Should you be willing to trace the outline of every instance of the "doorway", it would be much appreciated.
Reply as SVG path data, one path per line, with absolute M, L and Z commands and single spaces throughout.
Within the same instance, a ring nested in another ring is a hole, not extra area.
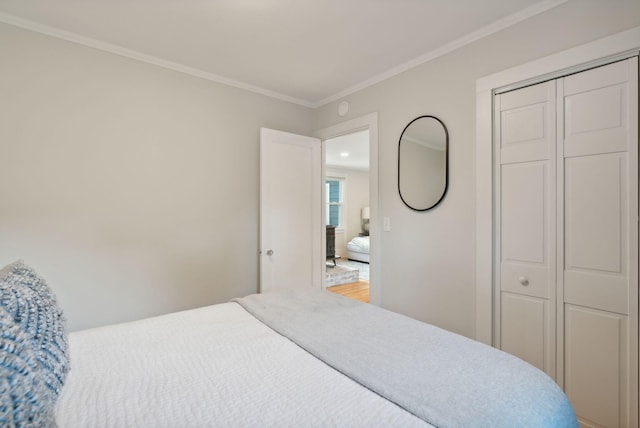
M 322 140 L 323 175 L 324 179 L 323 200 L 327 236 L 331 241 L 333 235 L 334 254 L 329 250 L 326 256 L 336 256 L 325 260 L 326 274 L 324 278 L 324 286 L 329 290 L 360 300 L 366 300 L 374 304 L 379 304 L 380 296 L 378 276 L 379 240 L 377 224 L 378 212 L 377 139 L 377 114 L 373 113 L 316 132 L 315 136 Z M 338 279 L 338 285 L 334 279 L 345 274 L 345 279 Z M 327 242 L 325 237 L 325 251 Z M 338 270 L 344 271 L 338 274 Z
M 369 195 L 369 130 L 366 129 L 324 140 L 325 158 L 324 194 L 325 198 L 324 217 L 326 228 L 326 251 L 325 282 L 327 290 L 369 303 L 369 255 L 370 243 L 369 222 L 370 218 Z

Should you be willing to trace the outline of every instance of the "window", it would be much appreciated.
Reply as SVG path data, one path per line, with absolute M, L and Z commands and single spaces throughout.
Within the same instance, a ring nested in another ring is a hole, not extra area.
M 343 179 L 335 178 L 327 178 L 325 185 L 326 215 L 326 225 L 331 225 L 337 227 L 342 227 L 343 195 Z

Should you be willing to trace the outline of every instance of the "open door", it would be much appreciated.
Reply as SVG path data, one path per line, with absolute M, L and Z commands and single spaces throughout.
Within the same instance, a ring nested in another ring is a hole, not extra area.
M 322 239 L 322 170 L 321 143 L 318 139 L 265 128 L 261 128 L 260 145 L 260 292 L 280 289 L 301 288 L 321 288 L 324 270 Z

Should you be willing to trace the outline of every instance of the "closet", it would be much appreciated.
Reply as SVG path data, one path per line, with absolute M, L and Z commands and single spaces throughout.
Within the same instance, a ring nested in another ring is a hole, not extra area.
M 638 60 L 638 56 L 494 95 L 494 174 L 495 198 L 494 337 L 496 346 L 529 362 L 547 373 L 565 390 L 583 427 L 638 427 Z

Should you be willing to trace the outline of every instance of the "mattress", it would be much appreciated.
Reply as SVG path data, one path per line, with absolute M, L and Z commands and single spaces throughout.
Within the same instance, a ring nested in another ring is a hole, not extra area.
M 347 245 L 347 253 L 348 259 L 369 263 L 370 259 L 369 251 L 369 247 L 370 241 L 369 236 L 359 236 L 353 238 Z
M 523 361 L 488 346 L 383 309 L 320 290 L 285 290 L 244 297 L 232 302 L 127 323 L 71 333 L 69 337 L 71 369 L 56 406 L 56 421 L 59 427 L 299 427 L 419 427 L 476 426 L 509 427 L 518 426 L 577 427 L 576 417 L 565 395 L 547 375 Z
M 349 260 L 351 260 L 368 263 L 370 262 L 370 255 L 367 253 L 362 253 L 356 252 L 349 250 L 347 256 Z
M 353 238 L 347 245 L 347 249 L 354 252 L 365 253 L 369 253 L 370 243 L 370 236 L 359 236 Z
M 59 427 L 165 427 L 170 428 L 220 426 L 225 427 L 350 426 L 426 427 L 430 425 L 332 368 L 262 323 L 235 302 L 165 315 L 134 322 L 71 333 L 69 339 L 72 367 L 56 407 L 56 420 Z

